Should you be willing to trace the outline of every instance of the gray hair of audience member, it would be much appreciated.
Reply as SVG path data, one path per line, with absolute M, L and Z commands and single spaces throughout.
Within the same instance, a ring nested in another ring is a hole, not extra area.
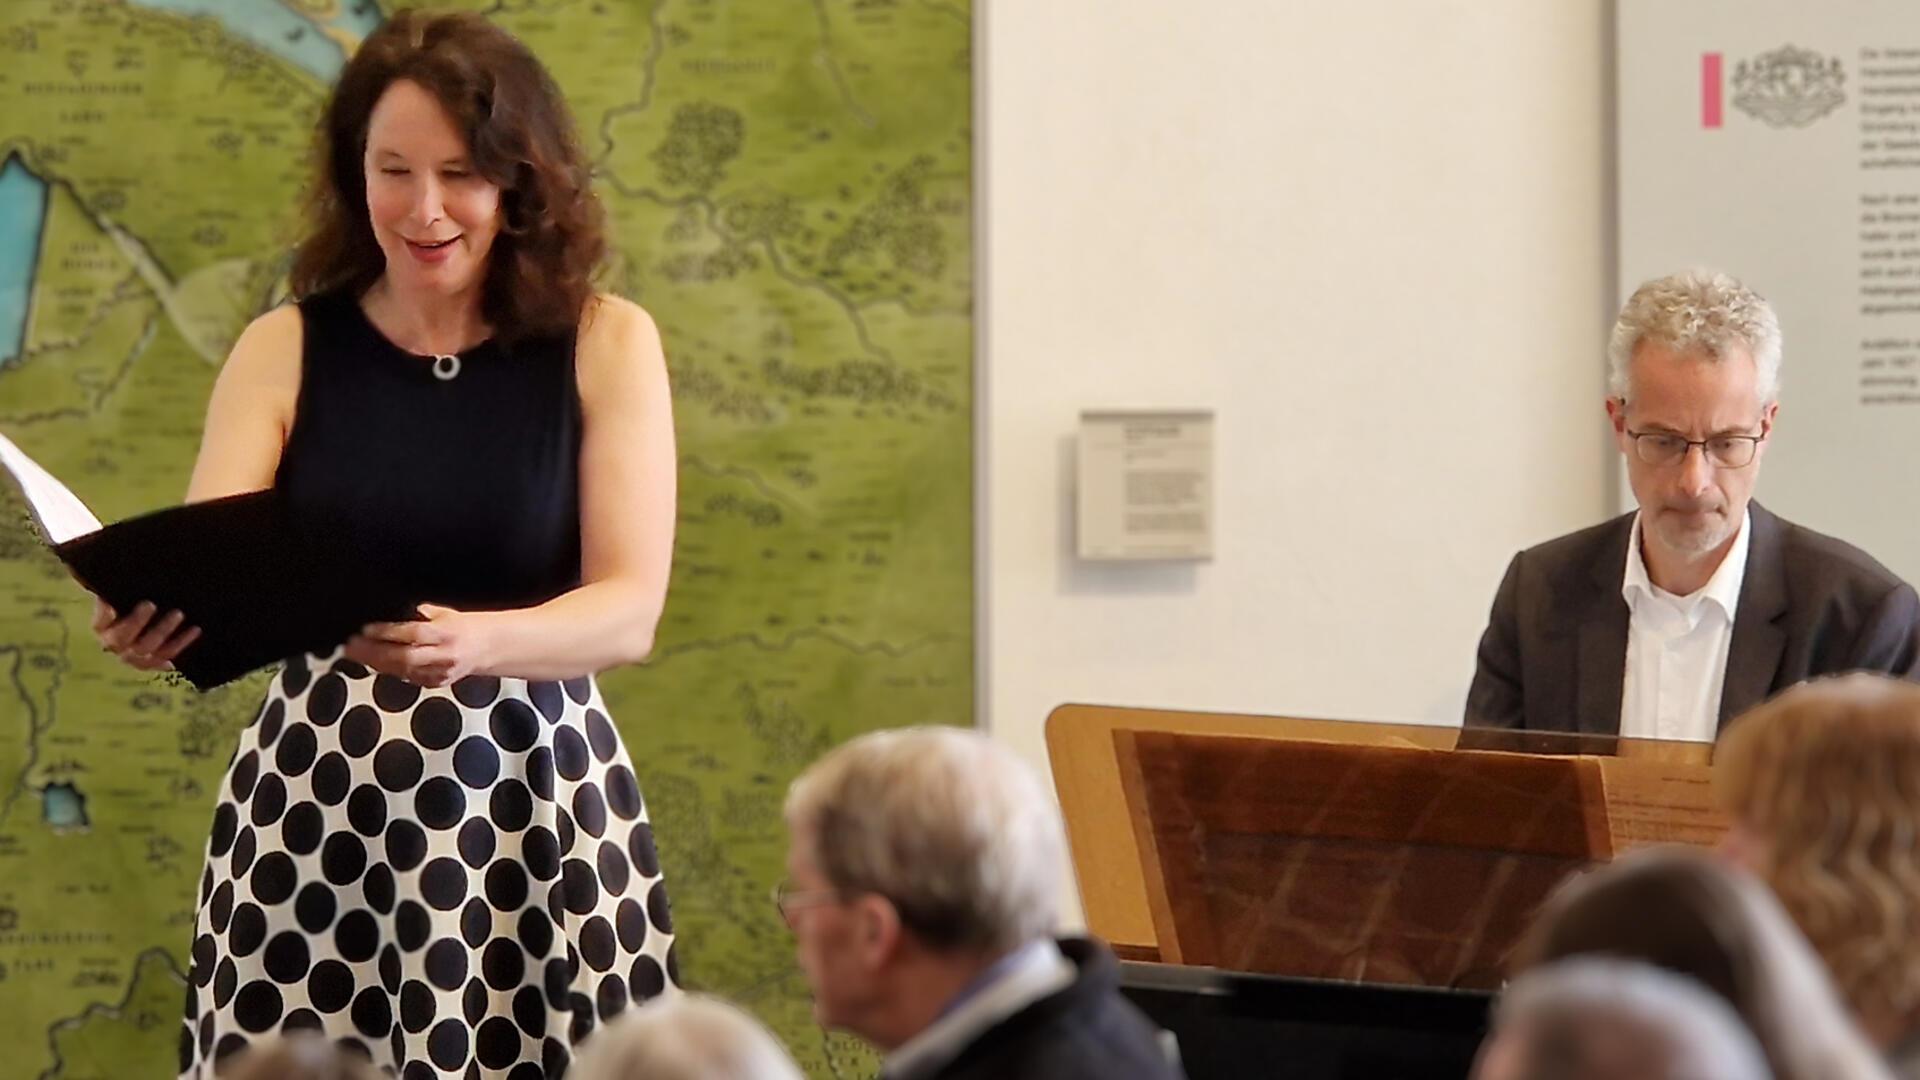
M 1611 333 L 1608 348 L 1610 395 L 1623 401 L 1630 400 L 1630 362 L 1642 342 L 1655 343 L 1679 353 L 1699 353 L 1720 362 L 1736 348 L 1750 354 L 1756 369 L 1756 384 L 1761 406 L 1778 400 L 1783 341 L 1777 315 L 1769 302 L 1730 276 L 1713 270 L 1693 269 L 1647 281 L 1634 292 L 1620 311 Z
M 301 1032 L 261 1042 L 220 1067 L 217 1074 L 223 1080 L 382 1080 L 383 1074 L 366 1059 L 343 1050 L 330 1039 L 314 1032 Z
M 1590 957 L 1561 961 L 1525 974 L 1503 992 L 1496 1010 L 1493 1040 L 1507 1042 L 1505 1069 L 1488 1068 L 1495 1051 L 1491 1044 L 1474 1076 L 1483 1080 L 1771 1080 L 1766 1060 L 1753 1037 L 1725 1001 L 1689 978 L 1641 963 Z
M 928 947 L 945 950 L 1005 951 L 1052 931 L 1060 892 L 1065 844 L 1059 811 L 1035 771 L 1009 749 L 977 731 L 936 725 L 875 732 L 856 738 L 825 755 L 792 784 L 784 812 L 797 844 L 803 838 L 817 868 L 841 894 L 877 894 L 894 905 L 903 926 Z
M 568 1072 L 569 1080 L 803 1080 L 803 1075 L 777 1039 L 763 1025 L 741 1009 L 716 998 L 695 994 L 677 994 L 654 1000 L 602 1026 L 582 1048 L 578 1060 Z
M 1663 845 L 1633 851 L 1610 864 L 1571 879 L 1546 902 L 1515 954 L 1515 968 L 1521 971 L 1573 957 L 1600 955 L 1646 963 L 1689 977 L 1721 996 L 1754 1034 L 1777 1080 L 1879 1080 L 1888 1076 L 1884 1062 L 1847 1013 L 1824 967 L 1774 896 L 1757 879 L 1706 850 Z

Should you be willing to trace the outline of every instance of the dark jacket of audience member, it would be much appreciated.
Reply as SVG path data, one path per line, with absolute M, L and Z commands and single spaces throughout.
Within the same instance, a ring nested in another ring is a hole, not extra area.
M 1122 1080 L 1176 1077 L 1157 1033 L 1118 992 L 1118 967 L 1111 953 L 1096 941 L 1081 938 L 1060 940 L 1060 949 L 1078 970 L 1074 983 L 1064 990 L 1033 1003 L 983 1033 L 931 1077 L 941 1080 Z
M 1775 899 L 1759 881 L 1706 851 L 1678 847 L 1644 849 L 1570 881 L 1548 901 L 1516 954 L 1517 971 L 1568 957 L 1597 954 L 1644 962 L 1692 977 L 1727 1000 L 1756 1037 L 1777 1080 L 1882 1080 L 1889 1075 L 1880 1058 L 1846 1013 L 1822 965 Z

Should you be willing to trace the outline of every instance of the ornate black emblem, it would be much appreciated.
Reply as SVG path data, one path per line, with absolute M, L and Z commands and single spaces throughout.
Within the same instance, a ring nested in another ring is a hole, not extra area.
M 1733 104 L 1748 114 L 1774 127 L 1804 127 L 1829 113 L 1846 100 L 1841 88 L 1845 78 L 1839 58 L 1826 58 L 1813 51 L 1787 45 L 1738 64 L 1733 75 Z

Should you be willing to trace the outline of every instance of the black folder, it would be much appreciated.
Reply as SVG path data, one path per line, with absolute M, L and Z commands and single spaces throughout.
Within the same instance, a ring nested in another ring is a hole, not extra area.
M 144 600 L 154 604 L 159 614 L 178 609 L 202 635 L 173 660 L 176 671 L 203 692 L 299 653 L 330 651 L 371 622 L 418 620 L 417 599 L 376 541 L 344 519 L 295 510 L 280 489 L 269 489 L 168 508 L 104 526 L 67 486 L 31 459 L 5 435 L 0 435 L 0 465 L 21 489 L 37 529 L 77 581 L 123 616 Z
M 159 614 L 178 609 L 202 635 L 174 660 L 175 669 L 198 689 L 208 690 L 295 654 L 330 651 L 370 622 L 418 619 L 415 601 L 375 553 L 345 540 L 345 530 L 323 520 L 294 514 L 276 488 L 165 509 L 112 524 L 51 546 L 77 580 L 123 615 L 143 600 L 153 602 Z

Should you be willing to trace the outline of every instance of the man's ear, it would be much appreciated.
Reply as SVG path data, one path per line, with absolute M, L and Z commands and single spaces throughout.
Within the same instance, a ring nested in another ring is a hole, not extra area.
M 1774 431 L 1779 407 L 1778 400 L 1770 403 L 1763 409 L 1760 420 L 1762 440 L 1755 448 L 1756 459 L 1763 458 L 1771 442 L 1771 437 Z
M 893 961 L 901 948 L 903 931 L 898 911 L 891 901 L 877 894 L 867 893 L 855 899 L 855 939 L 852 944 L 868 970 L 878 969 Z
M 1626 405 L 1624 399 L 1610 396 L 1606 400 L 1605 406 L 1617 447 L 1622 454 L 1627 453 L 1630 449 L 1631 437 L 1627 434 L 1625 409 Z

